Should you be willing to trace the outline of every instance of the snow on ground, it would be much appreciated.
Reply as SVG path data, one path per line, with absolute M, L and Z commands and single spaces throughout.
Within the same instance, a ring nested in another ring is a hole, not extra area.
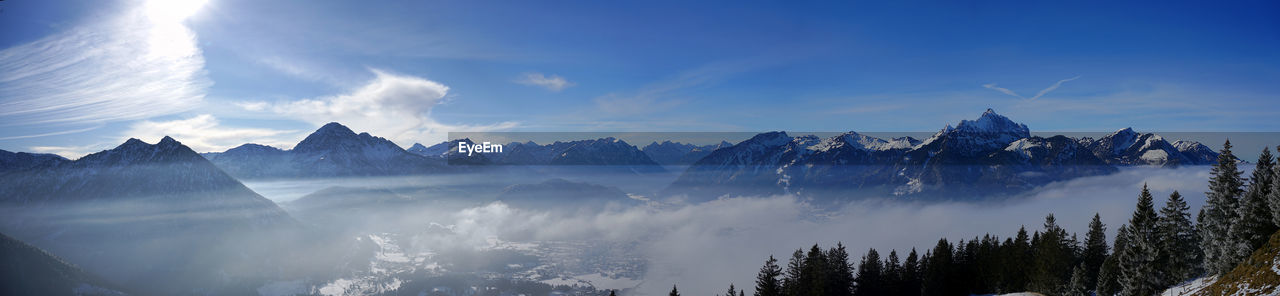
M 1170 288 L 1160 293 L 1161 296 L 1169 296 L 1192 295 L 1209 286 L 1217 279 L 1217 276 L 1209 276 L 1207 277 L 1203 277 L 1188 281 L 1176 286 Z
M 569 278 L 556 278 L 539 281 L 553 286 L 558 285 L 566 285 L 571 286 L 575 285 L 584 286 L 590 286 L 599 289 L 614 289 L 619 290 L 638 287 L 641 283 L 641 280 L 634 279 L 623 277 L 614 278 L 599 274 L 588 274 L 584 275 L 580 275 Z

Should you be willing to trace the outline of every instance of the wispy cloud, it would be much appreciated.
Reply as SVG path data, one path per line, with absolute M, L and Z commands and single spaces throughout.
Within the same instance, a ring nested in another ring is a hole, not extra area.
M 991 84 L 984 84 L 983 87 L 986 88 L 998 91 L 1005 94 L 1019 98 L 1025 98 L 1023 97 L 1010 89 L 999 87 L 993 83 L 989 83 Z
M 223 151 L 245 143 L 254 143 L 283 148 L 289 148 L 300 136 L 301 131 L 268 129 L 264 128 L 240 128 L 223 126 L 215 116 L 208 114 L 203 114 L 188 118 L 168 121 L 142 121 L 132 124 L 125 134 L 131 137 L 147 140 L 157 140 L 165 136 L 170 136 L 196 151 L 201 152 Z
M 36 153 L 49 153 L 58 155 L 70 159 L 76 159 L 85 155 L 110 148 L 111 143 L 104 142 L 78 146 L 35 146 L 29 147 L 29 151 Z
M 558 75 L 552 75 L 548 76 L 541 73 L 526 73 L 514 82 L 521 84 L 542 87 L 554 92 L 558 92 L 575 84 Z
M 1060 87 L 1063 83 L 1075 80 L 1080 78 L 1080 76 L 1076 76 L 1074 77 L 1060 80 L 1056 82 L 1052 85 L 1042 90 L 1028 100 L 1034 100 L 1043 96 L 1056 89 Z
M 754 59 L 727 61 L 711 63 L 677 73 L 676 75 L 647 84 L 634 91 L 629 92 L 611 93 L 593 99 L 598 111 L 615 115 L 633 115 L 651 113 L 668 109 L 684 104 L 684 100 L 675 97 L 681 91 L 715 84 L 738 74 L 774 64 L 778 60 L 760 58 Z
M 984 84 L 984 88 L 990 89 L 1015 97 L 1028 100 L 1035 100 L 1055 90 L 1060 87 L 1066 82 L 1072 81 L 1081 78 L 1079 76 L 1069 78 L 1060 80 L 1046 88 L 1041 90 L 1033 96 L 1029 98 L 1022 96 L 1007 88 L 999 87 L 994 83 Z
M 158 17 L 143 5 L 128 10 L 113 18 L 87 23 L 35 41 L 0 50 L 0 126 L 46 126 L 50 124 L 99 124 L 105 122 L 141 119 L 189 110 L 200 104 L 210 83 L 205 76 L 203 55 L 197 46 L 195 34 L 177 18 Z M 5 136 L 22 138 L 21 128 L 6 128 Z
M 272 104 L 270 112 L 290 117 L 319 126 L 332 121 L 340 122 L 358 131 L 365 131 L 388 138 L 403 146 L 418 142 L 437 142 L 445 140 L 447 131 L 487 131 L 509 129 L 516 126 L 516 122 L 503 122 L 485 125 L 457 125 L 441 123 L 431 117 L 432 109 L 444 100 L 450 88 L 444 84 L 419 77 L 397 74 L 371 68 L 375 78 L 364 85 L 344 94 Z M 255 109 L 261 103 L 249 102 L 240 106 Z

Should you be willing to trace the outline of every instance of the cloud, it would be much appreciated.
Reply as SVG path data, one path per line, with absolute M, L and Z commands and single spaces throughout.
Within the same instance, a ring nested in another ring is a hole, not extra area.
M 777 60 L 763 59 L 749 59 L 711 63 L 683 71 L 675 75 L 643 86 L 631 92 L 611 93 L 592 99 L 596 106 L 597 111 L 613 115 L 636 115 L 652 113 L 669 109 L 684 104 L 684 100 L 671 98 L 681 91 L 718 83 L 735 75 L 775 64 Z
M 82 146 L 35 146 L 29 147 L 29 151 L 36 153 L 49 153 L 58 155 L 70 159 L 76 159 L 85 155 L 110 148 L 110 144 L 106 143 L 96 143 Z
M 553 75 L 547 76 L 541 73 L 526 73 L 514 82 L 525 85 L 539 86 L 554 92 L 557 92 L 574 85 L 574 83 L 568 81 L 564 78 L 557 75 Z
M 1027 100 L 1034 100 L 1041 97 L 1058 88 L 1065 82 L 1072 81 L 1080 78 L 1080 76 L 1076 76 L 1074 77 L 1065 79 L 1057 81 L 1052 85 L 1044 89 L 1039 92 L 1034 96 Z
M 1080 76 L 1076 76 L 1074 77 L 1060 80 L 1040 91 L 1035 95 L 1029 98 L 1022 96 L 1007 88 L 999 87 L 995 83 L 983 84 L 984 88 L 990 89 L 1015 97 L 1028 100 L 1029 101 L 1037 99 L 1055 90 L 1061 86 L 1066 82 L 1072 81 L 1080 78 Z
M 451 88 L 441 83 L 413 76 L 395 74 L 382 70 L 372 69 L 374 79 L 350 92 L 343 94 L 273 104 L 269 111 L 320 126 L 329 122 L 340 122 L 357 131 L 366 131 L 392 140 L 405 147 L 415 142 L 441 142 L 446 138 L 445 133 L 452 131 L 487 131 L 509 129 L 517 125 L 513 122 L 504 122 L 487 125 L 453 125 L 436 122 L 429 114 L 446 96 Z M 240 107 L 258 107 L 257 103 L 249 103 Z
M 131 125 L 125 134 L 131 137 L 152 141 L 157 140 L 165 136 L 170 136 L 196 151 L 201 152 L 212 152 L 223 151 L 247 143 L 255 143 L 283 148 L 290 148 L 296 140 L 300 131 L 257 128 L 238 128 L 221 126 L 219 120 L 212 115 L 203 114 L 184 119 L 165 121 L 141 121 Z
M 263 102 L 235 102 L 234 105 L 243 109 L 247 111 L 263 111 L 270 107 L 270 104 Z
M 1009 89 L 996 86 L 996 84 L 992 83 L 988 84 L 984 84 L 983 87 L 986 88 L 998 91 L 1005 94 L 1019 98 L 1024 98 L 1024 97 Z
M 1039 230 L 1046 215 L 1053 214 L 1067 231 L 1083 235 L 1092 216 L 1099 212 L 1111 235 L 1130 216 L 1142 184 L 1148 184 L 1162 206 L 1165 197 L 1175 189 L 1182 193 L 1194 211 L 1203 203 L 1209 168 L 1200 166 L 1174 169 L 1152 168 L 1127 168 L 1113 175 L 1081 178 L 1049 185 L 1009 202 L 953 202 L 917 203 L 888 200 L 857 201 L 838 208 L 819 208 L 791 196 L 726 198 L 705 203 L 661 208 L 641 207 L 569 214 L 520 209 L 497 203 L 459 211 L 451 215 L 432 215 L 434 222 L 451 226 L 454 232 L 448 241 L 475 246 L 487 244 L 489 236 L 511 241 L 548 241 L 599 240 L 637 243 L 647 263 L 647 272 L 638 292 L 649 295 L 666 293 L 674 283 L 689 294 L 708 295 L 722 291 L 730 282 L 750 289 L 755 273 L 770 254 L 784 262 L 790 252 L 817 243 L 829 248 L 839 241 L 847 245 L 853 259 L 873 247 L 885 254 L 896 249 L 903 258 L 913 246 L 922 253 L 943 237 L 953 241 L 991 234 L 1003 237 L 1012 236 L 1021 225 L 1032 231 Z
M 35 41 L 0 50 L 0 126 L 8 126 L 6 136 L 25 129 L 10 127 L 19 126 L 37 127 L 58 124 L 92 125 L 106 122 L 132 120 L 176 113 L 194 108 L 202 102 L 207 87 L 212 83 L 205 76 L 203 55 L 196 44 L 196 35 L 179 19 L 150 16 L 144 4 L 127 10 L 115 17 L 87 23 Z

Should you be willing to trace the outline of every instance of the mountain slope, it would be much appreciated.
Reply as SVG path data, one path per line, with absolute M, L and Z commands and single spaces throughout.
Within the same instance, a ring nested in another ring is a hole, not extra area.
M 0 181 L 0 230 L 42 248 L 58 254 L 84 268 L 119 283 L 156 293 L 189 293 L 197 287 L 220 286 L 209 278 L 228 269 L 248 268 L 268 261 L 255 256 L 269 256 L 268 251 L 248 242 L 259 242 L 270 233 L 292 230 L 296 223 L 290 216 L 272 202 L 257 194 L 186 146 L 168 136 L 155 144 L 148 144 L 136 139 L 130 139 L 116 148 L 92 154 L 51 167 L 4 174 Z
M 1231 271 L 1217 278 L 1215 282 L 1199 292 L 1198 295 L 1280 295 L 1280 231 L 1271 236 L 1268 242 L 1258 249 L 1248 258 Z
M 220 153 L 208 155 L 215 164 L 237 178 L 246 179 L 318 177 L 372 176 L 407 175 L 443 171 L 443 163 L 406 151 L 387 139 L 364 133 L 356 133 L 347 127 L 335 122 L 326 124 L 309 135 L 289 151 L 255 144 L 246 144 Z
M 113 286 L 42 250 L 0 232 L 0 284 L 0 295 L 126 295 Z

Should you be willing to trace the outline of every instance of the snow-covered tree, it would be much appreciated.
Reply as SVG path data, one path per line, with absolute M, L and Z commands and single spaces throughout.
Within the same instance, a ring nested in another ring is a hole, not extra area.
M 1189 207 L 1179 192 L 1174 191 L 1169 197 L 1165 205 L 1160 211 L 1160 216 L 1157 228 L 1160 251 L 1160 265 L 1163 269 L 1168 281 L 1163 284 L 1172 285 L 1193 278 L 1200 274 L 1201 252 L 1197 249 L 1199 245 L 1199 237 L 1190 219 Z
M 1065 295 L 1070 296 L 1089 296 L 1091 295 L 1090 291 L 1091 289 L 1087 283 L 1087 274 L 1085 265 L 1083 263 L 1076 266 L 1073 270 L 1071 278 L 1066 291 Z
M 1165 277 L 1155 264 L 1159 254 L 1156 227 L 1157 217 L 1153 205 L 1153 198 L 1145 184 L 1130 222 L 1129 244 L 1120 255 L 1120 281 L 1121 288 L 1120 295 L 1127 295 L 1140 296 L 1151 295 L 1161 290 L 1165 281 Z
M 1211 178 L 1209 182 L 1209 190 L 1206 194 L 1206 203 L 1202 209 L 1202 214 L 1198 219 L 1198 228 L 1204 257 L 1205 269 L 1212 274 L 1222 274 L 1234 267 L 1241 257 L 1234 255 L 1233 248 L 1236 244 L 1229 234 L 1231 226 L 1238 218 L 1238 199 L 1243 193 L 1242 187 L 1245 183 L 1241 176 L 1242 172 L 1237 169 L 1237 162 L 1231 150 L 1231 145 L 1228 139 L 1224 144 L 1216 163 L 1211 170 Z
M 1276 231 L 1276 227 L 1273 223 L 1271 216 L 1271 210 L 1267 203 L 1267 198 L 1272 188 L 1274 162 L 1268 147 L 1264 149 L 1258 160 L 1251 176 L 1247 190 L 1240 200 L 1237 208 L 1238 218 L 1231 226 L 1228 234 L 1234 245 L 1228 251 L 1237 262 L 1249 256 L 1268 239 L 1270 235 Z
M 1269 207 L 1273 225 L 1280 227 L 1280 166 L 1273 166 L 1272 175 L 1271 189 L 1268 195 L 1267 202 Z M 1280 151 L 1280 146 L 1275 147 L 1279 153 Z

